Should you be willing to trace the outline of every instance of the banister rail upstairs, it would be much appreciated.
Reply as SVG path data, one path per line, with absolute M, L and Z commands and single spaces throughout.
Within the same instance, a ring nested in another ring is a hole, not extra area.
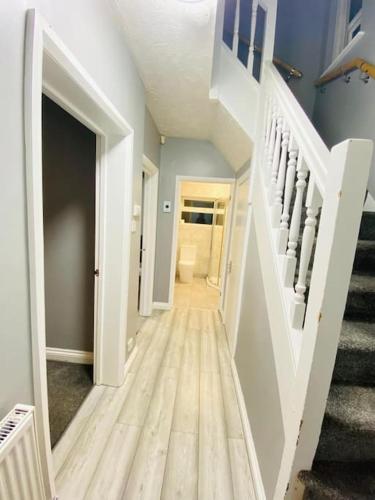
M 339 78 L 348 75 L 354 71 L 358 70 L 362 72 L 367 78 L 375 79 L 375 65 L 372 64 L 361 58 L 356 58 L 330 71 L 315 82 L 315 87 L 322 87 Z

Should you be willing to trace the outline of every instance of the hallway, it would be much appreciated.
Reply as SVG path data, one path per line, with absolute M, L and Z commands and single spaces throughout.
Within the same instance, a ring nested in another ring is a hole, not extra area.
M 137 339 L 137 351 L 121 388 L 95 387 L 82 407 L 75 420 L 54 450 L 57 489 L 60 500 L 75 499 L 171 499 L 250 499 L 255 498 L 240 416 L 235 391 L 225 333 L 217 311 L 177 308 L 171 311 L 158 313 L 144 323 Z

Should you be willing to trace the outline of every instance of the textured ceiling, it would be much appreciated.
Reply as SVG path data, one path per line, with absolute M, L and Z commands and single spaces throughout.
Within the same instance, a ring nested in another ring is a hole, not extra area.
M 217 0 L 206 0 L 191 3 L 178 0 L 114 0 L 122 19 L 127 40 L 146 89 L 147 105 L 158 127 L 161 134 L 168 136 L 211 140 L 236 171 L 249 158 L 251 151 L 250 140 L 237 123 L 219 102 L 210 101 L 209 95 L 213 50 L 216 9 Z

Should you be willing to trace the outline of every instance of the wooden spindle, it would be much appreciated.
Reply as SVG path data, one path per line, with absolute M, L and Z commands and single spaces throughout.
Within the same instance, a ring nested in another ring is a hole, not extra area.
M 272 162 L 272 167 L 270 184 L 269 189 L 269 200 L 270 204 L 272 204 L 275 196 L 277 180 L 278 172 L 280 161 L 280 151 L 282 134 L 283 124 L 283 118 L 279 115 L 276 121 L 276 135 L 274 148 Z
M 290 133 L 288 125 L 285 119 L 283 121 L 280 162 L 278 172 L 276 187 L 276 191 L 274 203 L 272 207 L 272 227 L 279 227 L 281 218 L 283 198 L 284 189 L 286 172 L 288 150 L 289 140 Z
M 232 50 L 236 58 L 237 58 L 238 54 L 239 36 L 239 30 L 240 10 L 240 1 L 242 0 L 236 0 L 235 7 L 235 9 L 234 32 L 233 39 Z
M 307 275 L 312 254 L 316 231 L 317 217 L 322 201 L 320 193 L 312 176 L 310 176 L 309 184 L 306 202 L 306 219 L 302 239 L 300 260 L 298 273 L 298 277 L 293 300 L 291 307 L 291 323 L 293 328 L 302 329 L 306 306 L 305 298 Z
M 280 227 L 278 243 L 278 252 L 280 255 L 285 254 L 288 241 L 290 211 L 290 207 L 295 180 L 298 151 L 298 144 L 291 133 L 288 147 L 289 155 L 285 184 L 283 209 L 282 211 Z
M 266 100 L 265 121 L 266 119 L 265 130 L 265 145 L 267 149 L 268 147 L 269 142 L 272 120 L 272 112 L 273 108 L 272 103 L 272 98 L 269 96 L 267 96 Z
M 271 124 L 267 150 L 267 159 L 266 178 L 267 185 L 271 176 L 272 168 L 273 154 L 274 150 L 276 133 L 277 111 L 276 105 L 272 102 L 271 119 Z
M 252 76 L 253 71 L 254 57 L 255 39 L 255 35 L 257 16 L 257 12 L 258 8 L 259 0 L 253 0 L 252 3 L 250 29 L 250 40 L 248 58 L 248 62 L 247 66 L 248 70 Z
M 290 226 L 287 252 L 284 260 L 283 275 L 283 282 L 286 287 L 292 287 L 293 285 L 296 265 L 296 252 L 300 230 L 302 209 L 303 197 L 306 185 L 306 179 L 308 172 L 307 166 L 301 153 L 298 159 L 297 171 L 296 194 L 293 209 L 291 222 Z

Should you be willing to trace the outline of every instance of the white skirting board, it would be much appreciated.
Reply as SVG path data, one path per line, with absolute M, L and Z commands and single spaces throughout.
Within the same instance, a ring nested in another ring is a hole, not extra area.
M 57 348 L 47 347 L 46 350 L 46 356 L 47 360 L 52 361 L 68 362 L 72 363 L 85 364 L 93 364 L 93 353 L 91 352 L 75 350 Z
M 231 363 L 232 373 L 234 381 L 238 403 L 240 411 L 245 441 L 249 458 L 252 478 L 257 500 L 267 500 L 265 492 L 258 460 L 248 417 L 245 403 L 234 359 L 232 357 Z
M 160 310 L 169 310 L 173 307 L 167 302 L 154 302 L 153 305 L 153 309 Z

